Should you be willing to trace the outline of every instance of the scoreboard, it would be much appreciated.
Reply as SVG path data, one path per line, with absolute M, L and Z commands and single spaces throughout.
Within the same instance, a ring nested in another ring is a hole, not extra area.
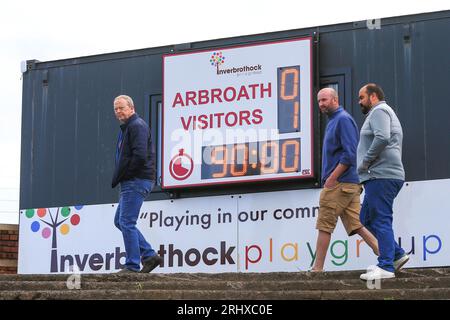
M 163 188 L 180 188 L 194 186 L 305 178 L 313 176 L 312 89 L 312 38 L 288 40 L 167 55 L 163 56 L 162 183 Z

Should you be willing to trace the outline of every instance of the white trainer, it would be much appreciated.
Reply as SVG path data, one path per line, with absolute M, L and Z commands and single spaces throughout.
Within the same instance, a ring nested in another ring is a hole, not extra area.
M 374 280 L 384 279 L 393 278 L 395 277 L 395 274 L 392 272 L 387 271 L 378 267 L 377 267 L 373 269 L 368 271 L 369 272 L 360 275 L 360 279 L 363 280 L 369 281 Z
M 394 265 L 395 271 L 397 271 L 401 269 L 409 260 L 409 256 L 406 254 L 400 258 L 394 261 Z

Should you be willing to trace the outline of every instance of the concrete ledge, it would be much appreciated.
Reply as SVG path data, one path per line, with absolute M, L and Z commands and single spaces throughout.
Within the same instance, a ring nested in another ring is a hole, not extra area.
M 329 299 L 333 300 L 358 299 L 400 300 L 405 299 L 450 299 L 450 268 L 430 268 L 404 269 L 396 275 L 396 278 L 383 280 L 378 283 L 369 285 L 364 281 L 359 280 L 360 271 L 350 271 L 315 273 L 302 272 L 256 273 L 184 274 L 180 273 L 164 274 L 91 274 L 73 275 L 67 274 L 45 275 L 28 275 L 6 274 L 0 275 L 0 299 L 93 299 L 97 300 L 120 299 L 187 299 L 191 300 L 224 299 L 236 300 L 269 299 Z
M 224 299 L 231 300 L 259 300 L 263 299 L 302 300 L 381 300 L 414 300 L 433 299 L 431 300 L 449 299 L 450 293 L 450 288 L 440 288 L 436 289 L 420 290 L 415 289 L 409 290 L 394 289 L 382 290 L 355 290 L 333 291 L 261 291 L 239 291 L 207 290 L 203 291 L 193 290 L 128 290 L 124 291 L 120 290 L 75 290 L 57 291 L 45 290 L 31 291 L 19 290 L 0 292 L 0 300 L 10 299 L 27 300 L 67 300 L 78 299 L 82 300 L 86 299 L 91 300 L 119 300 L 138 299 L 161 300 L 173 299 L 180 300 L 186 299 L 191 300 L 210 300 L 208 299 L 220 300 Z

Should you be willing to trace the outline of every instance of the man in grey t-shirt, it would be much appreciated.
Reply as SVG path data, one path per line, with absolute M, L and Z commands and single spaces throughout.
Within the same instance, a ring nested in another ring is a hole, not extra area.
M 364 186 L 365 195 L 360 215 L 360 219 L 363 225 L 374 234 L 378 241 L 379 251 L 378 266 L 361 275 L 362 280 L 374 280 L 395 277 L 395 271 L 400 269 L 409 259 L 405 252 L 395 241 L 392 225 L 393 215 L 393 202 L 404 184 L 405 174 L 401 158 L 402 154 L 402 142 L 403 134 L 400 122 L 392 108 L 385 103 L 383 90 L 378 85 L 370 83 L 359 89 L 359 103 L 363 113 L 366 117 L 360 132 L 360 139 L 357 150 L 357 170 L 360 181 Z

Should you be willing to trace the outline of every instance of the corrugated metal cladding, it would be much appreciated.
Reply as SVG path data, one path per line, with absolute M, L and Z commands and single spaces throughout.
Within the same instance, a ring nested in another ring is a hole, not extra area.
M 229 45 L 289 38 L 315 34 L 318 43 L 315 64 L 319 68 L 321 83 L 334 79 L 341 79 L 340 96 L 361 127 L 363 119 L 357 101 L 359 87 L 368 82 L 377 82 L 384 88 L 388 102 L 397 112 L 404 129 L 404 162 L 408 181 L 450 178 L 450 172 L 450 40 L 450 11 L 382 19 L 380 29 L 368 29 L 365 21 L 360 22 L 193 43 L 49 62 L 29 62 L 29 71 L 24 74 L 23 91 L 21 179 L 20 209 L 81 204 L 113 203 L 117 201 L 117 191 L 110 188 L 114 151 L 118 126 L 113 114 L 112 101 L 115 96 L 125 93 L 134 98 L 137 111 L 156 126 L 156 111 L 149 106 L 162 94 L 162 54 L 178 51 L 222 47 Z M 300 188 L 317 186 L 318 178 L 311 181 L 265 185 L 234 186 L 220 189 L 195 189 L 178 191 L 178 197 Z M 319 119 L 316 110 L 316 149 L 320 149 L 320 137 L 324 122 Z M 156 189 L 150 199 L 169 198 L 169 193 Z M 317 152 L 316 165 L 321 160 Z

